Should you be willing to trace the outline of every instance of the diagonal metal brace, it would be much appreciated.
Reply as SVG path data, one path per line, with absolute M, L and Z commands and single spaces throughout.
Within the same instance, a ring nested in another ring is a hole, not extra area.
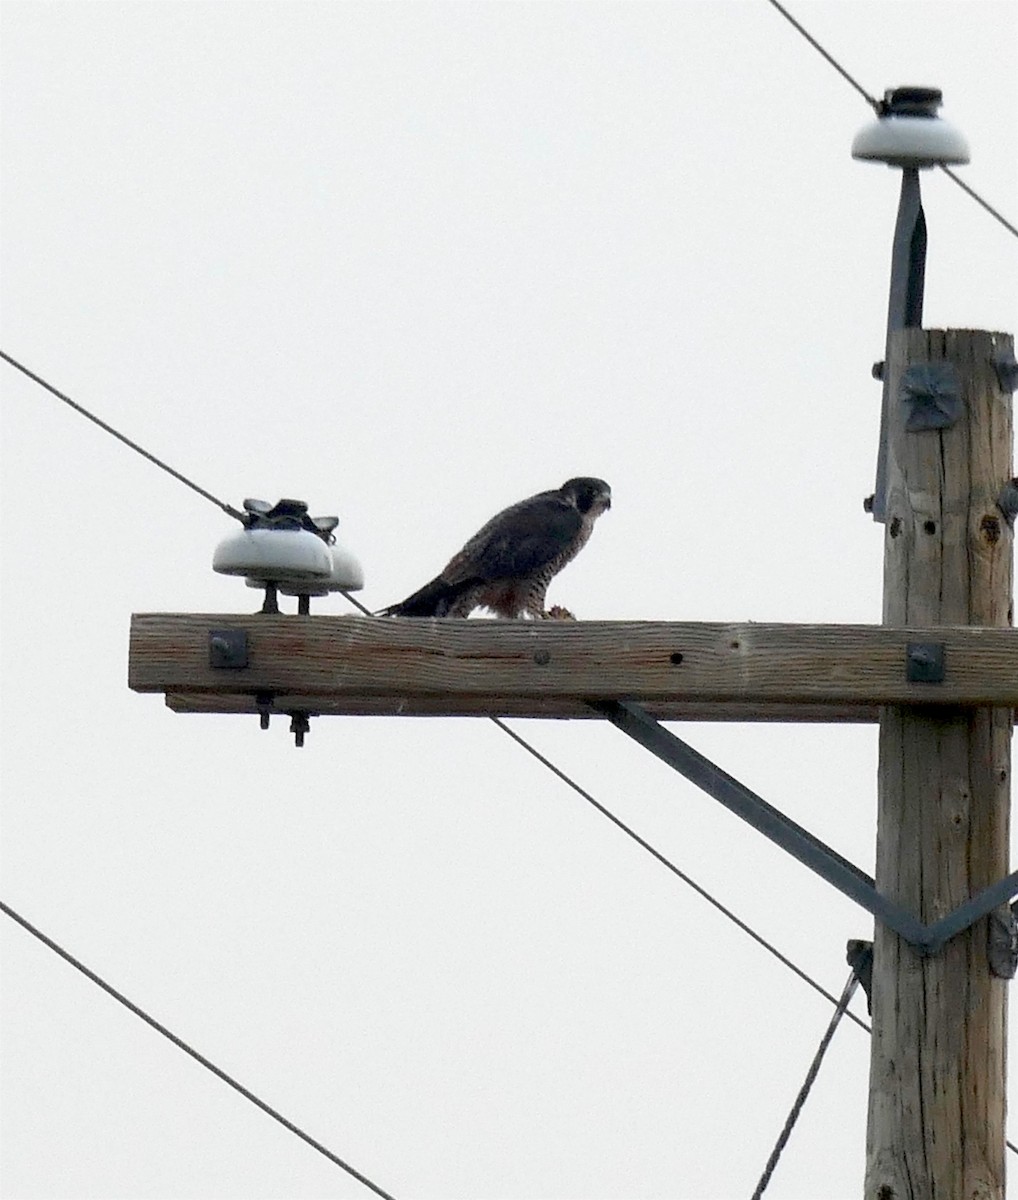
M 876 890 L 874 879 L 666 729 L 633 701 L 597 701 L 590 705 L 610 722 L 873 915 L 924 954 L 935 954 L 951 939 L 1018 893 L 1018 871 L 984 890 L 950 914 L 927 927 L 909 911 Z
M 875 489 L 872 510 L 874 521 L 886 521 L 889 428 L 890 422 L 890 346 L 892 333 L 898 329 L 921 326 L 923 308 L 927 243 L 927 229 L 922 204 L 918 168 L 907 167 L 902 170 L 902 181 L 892 251 L 885 351 L 882 378 L 882 403 Z

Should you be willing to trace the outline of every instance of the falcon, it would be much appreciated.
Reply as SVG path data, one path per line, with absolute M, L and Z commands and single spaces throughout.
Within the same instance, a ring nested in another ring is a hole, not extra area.
M 401 602 L 382 610 L 382 615 L 416 617 L 465 617 L 480 606 L 505 619 L 527 616 L 536 619 L 572 616 L 558 606 L 547 612 L 544 606 L 547 589 L 553 577 L 579 553 L 590 537 L 596 519 L 611 506 L 611 489 L 605 481 L 591 477 L 571 478 L 559 488 L 534 495 L 503 510 L 486 523 L 449 562 L 439 575 Z

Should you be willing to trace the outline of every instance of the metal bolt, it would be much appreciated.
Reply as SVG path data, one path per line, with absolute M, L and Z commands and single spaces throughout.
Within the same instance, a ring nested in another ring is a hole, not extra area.
M 906 409 L 905 429 L 909 432 L 953 427 L 961 415 L 963 406 L 957 368 L 950 362 L 915 363 L 906 369 L 899 383 L 899 399 Z
M 242 669 L 248 666 L 248 658 L 247 635 L 245 630 L 227 630 L 209 630 L 209 666 L 214 669 Z
M 307 713 L 293 713 L 290 727 L 290 731 L 294 734 L 295 741 L 295 745 L 299 748 L 303 747 L 305 734 L 308 733 L 310 727 Z
M 943 682 L 946 675 L 946 648 L 944 643 L 908 643 L 906 650 L 906 679 L 911 682 L 934 683 Z
M 273 697 L 272 693 L 265 692 L 256 693 L 255 700 L 256 707 L 259 713 L 260 723 L 261 730 L 267 730 L 270 725 L 270 719 Z
M 279 614 L 278 597 L 277 585 L 273 582 L 267 582 L 265 585 L 265 592 L 263 604 L 260 611 L 264 614 Z

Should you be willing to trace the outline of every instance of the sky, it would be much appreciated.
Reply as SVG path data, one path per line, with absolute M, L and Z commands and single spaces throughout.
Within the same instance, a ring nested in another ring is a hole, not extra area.
M 4 3 L 2 7 L 2 275 L 0 347 L 221 499 L 298 497 L 331 514 L 367 573 L 363 600 L 376 609 L 419 587 L 497 509 L 581 473 L 610 481 L 614 507 L 548 594 L 583 620 L 879 622 L 883 532 L 860 507 L 873 486 L 889 259 L 899 175 L 849 156 L 868 106 L 765 0 L 653 3 Z M 227 517 L 2 363 L 2 899 L 225 1070 L 400 1200 L 726 1200 L 751 1194 L 830 1016 L 830 1006 L 485 719 L 321 718 L 298 752 L 283 721 L 178 714 L 127 687 L 127 635 L 132 612 L 248 613 L 258 597 L 210 568 L 214 546 L 236 528 Z M 8 1200 L 312 1200 L 370 1194 L 5 919 L 1 921 L 0 1193 Z M 606 724 L 517 720 L 513 728 L 835 994 L 846 978 L 845 940 L 871 934 L 868 916 Z M 938 86 L 973 152 L 962 177 L 1014 220 L 1018 214 L 1018 8 L 1010 3 L 799 0 L 790 8 L 871 94 L 902 83 Z M 876 730 L 871 726 L 676 725 L 693 745 L 869 872 L 875 841 Z M 938 171 L 922 177 L 929 235 L 925 325 L 1015 331 L 1018 242 Z M 868 1038 L 844 1021 L 766 1195 L 776 1200 L 857 1197 L 864 1168 Z M 316 611 L 349 612 L 337 595 Z

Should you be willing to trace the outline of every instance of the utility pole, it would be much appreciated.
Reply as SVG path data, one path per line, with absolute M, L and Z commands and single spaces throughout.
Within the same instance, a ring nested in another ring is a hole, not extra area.
M 1011 336 L 980 331 L 921 329 L 927 230 L 920 196 L 920 170 L 969 161 L 966 141 L 936 115 L 942 98 L 937 88 L 893 88 L 853 143 L 853 156 L 903 170 L 892 262 L 876 490 L 867 507 L 886 530 L 882 626 L 833 626 L 650 622 L 475 622 L 452 618 L 390 620 L 309 616 L 309 596 L 362 578 L 342 561 L 321 558 L 336 519 L 307 520 L 293 500 L 271 506 L 248 500 L 244 532 L 220 545 L 213 565 L 267 589 L 262 613 L 254 615 L 134 614 L 131 631 L 128 684 L 140 692 L 162 692 L 173 711 L 257 713 L 265 729 L 274 714 L 288 715 L 297 745 L 302 745 L 310 717 L 334 714 L 604 718 L 877 918 L 872 969 L 872 1039 L 865 1200 L 1004 1200 L 1006 988 L 1018 965 L 1018 928 L 1008 903 L 1018 894 L 1018 871 L 1008 873 L 1013 712 L 1018 711 L 1018 634 L 1012 628 L 1013 523 L 1018 513 L 1018 479 L 1013 478 L 1011 393 L 1018 375 Z M 876 721 L 880 724 L 876 877 L 870 876 L 660 725 L 663 720 Z M 298 616 L 280 615 L 274 593 L 287 590 L 301 597 Z
M 1011 338 L 981 331 L 904 328 L 891 334 L 887 364 L 887 479 L 883 621 L 901 627 L 959 626 L 1008 627 L 1012 622 L 1013 534 L 996 501 L 1013 475 L 1011 397 L 999 382 L 993 363 L 1011 348 Z M 988 957 L 988 920 L 983 918 L 930 955 L 877 922 L 873 966 L 873 1022 L 865 1200 L 1004 1200 L 1005 1118 L 1006 980 L 992 974 Z M 1012 713 L 1005 708 L 886 706 L 881 714 L 875 887 L 928 924 L 1006 874 L 1008 862 Z M 938 644 L 930 641 L 915 660 L 932 675 L 952 666 L 939 662 Z

